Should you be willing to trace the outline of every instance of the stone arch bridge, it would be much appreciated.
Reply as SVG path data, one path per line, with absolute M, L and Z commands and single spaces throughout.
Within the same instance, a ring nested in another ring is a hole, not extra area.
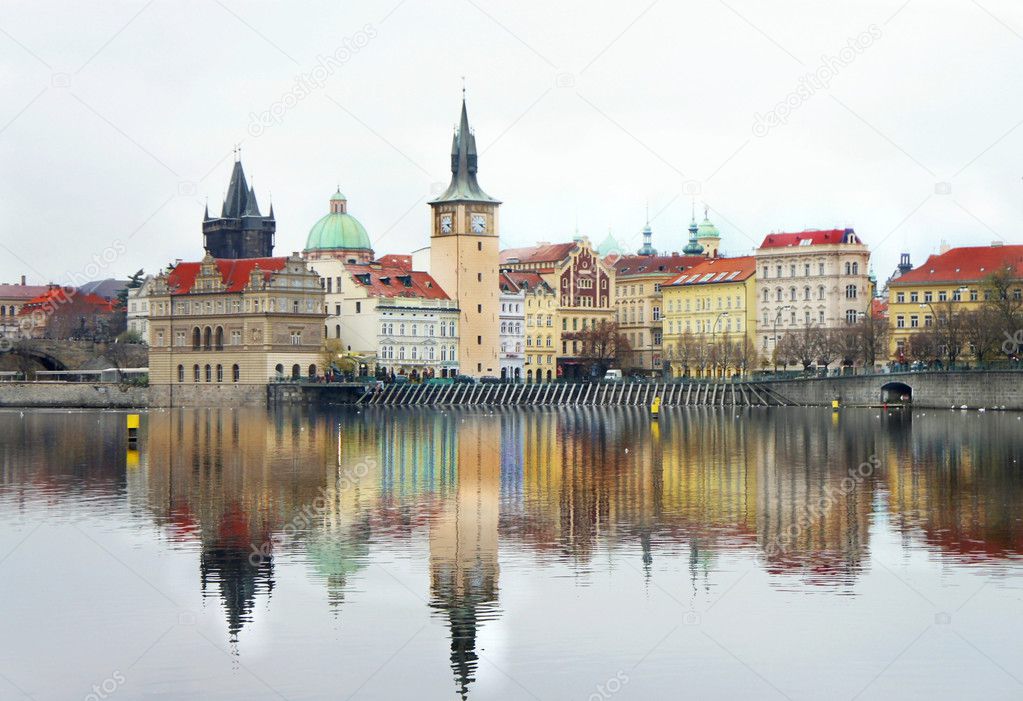
M 34 361 L 47 370 L 76 370 L 86 368 L 96 369 L 94 361 L 107 357 L 110 344 L 97 342 L 41 339 L 29 339 L 15 342 L 5 349 L 6 354 Z M 120 367 L 145 367 L 148 363 L 147 347 L 139 345 L 131 345 L 119 363 Z

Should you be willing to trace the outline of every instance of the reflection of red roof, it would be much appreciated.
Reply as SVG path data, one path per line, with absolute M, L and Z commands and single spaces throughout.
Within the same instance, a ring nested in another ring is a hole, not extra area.
M 428 273 L 421 271 L 410 271 L 399 267 L 385 266 L 373 263 L 369 264 L 345 264 L 346 269 L 356 282 L 366 288 L 370 297 L 415 297 L 427 299 L 449 299 L 448 295 Z
M 543 244 L 538 246 L 506 249 L 500 252 L 500 263 L 557 263 L 563 261 L 578 244 L 574 242 L 555 244 Z
M 95 312 L 104 313 L 112 313 L 116 305 L 115 301 L 108 300 L 93 294 L 82 293 L 74 287 L 61 287 L 56 285 L 46 289 L 44 293 L 37 296 L 26 302 L 18 313 L 23 316 L 30 315 L 39 308 L 55 309 L 72 301 L 72 300 L 82 302 L 93 307 Z
M 532 271 L 519 271 L 505 270 L 501 272 L 499 282 L 501 289 L 507 289 L 512 292 L 515 292 L 523 289 L 528 290 L 535 289 L 539 287 L 548 287 L 540 274 Z
M 852 228 L 848 229 L 812 230 L 796 233 L 779 233 L 767 235 L 762 243 L 760 248 L 774 248 L 796 246 L 830 245 L 845 244 L 858 244 L 862 243 Z
M 662 273 L 668 276 L 682 272 L 707 261 L 704 256 L 694 256 L 674 254 L 670 255 L 650 256 L 631 255 L 618 257 L 613 263 L 617 276 L 650 275 Z
M 387 254 L 379 258 L 376 262 L 386 267 L 392 267 L 410 271 L 412 268 L 412 256 L 405 254 Z
M 280 271 L 285 267 L 287 258 L 277 257 L 273 258 L 225 259 L 217 259 L 215 263 L 228 292 L 241 292 L 248 284 L 251 273 L 255 270 L 263 271 L 263 280 L 268 282 L 273 272 Z M 181 262 L 168 275 L 167 281 L 172 294 L 185 294 L 189 293 L 201 269 L 201 262 Z
M 1023 276 L 1023 245 L 1007 245 L 1005 246 L 986 246 L 953 248 L 939 255 L 932 255 L 921 265 L 891 281 L 891 286 L 926 283 L 969 281 L 979 281 L 996 272 L 1007 264 L 1014 268 L 1018 276 Z
M 731 283 L 743 281 L 753 276 L 756 268 L 755 259 L 752 255 L 743 257 L 709 259 L 699 265 L 688 269 L 680 276 L 675 277 L 667 286 L 684 286 L 698 284 Z

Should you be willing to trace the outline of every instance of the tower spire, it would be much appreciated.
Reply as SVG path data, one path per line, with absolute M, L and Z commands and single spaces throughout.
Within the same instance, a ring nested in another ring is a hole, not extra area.
M 452 179 L 446 191 L 432 202 L 469 201 L 496 203 L 495 199 L 486 194 L 480 187 L 476 178 L 478 167 L 478 154 L 474 135 L 471 128 L 467 112 L 467 103 L 463 87 L 463 96 L 459 124 L 452 140 L 451 161 Z

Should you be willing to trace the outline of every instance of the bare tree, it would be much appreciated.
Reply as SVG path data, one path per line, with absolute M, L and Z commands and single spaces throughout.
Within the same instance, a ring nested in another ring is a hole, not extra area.
M 791 364 L 801 364 L 805 373 L 811 366 L 825 355 L 827 348 L 825 330 L 811 323 L 804 327 L 787 332 L 778 343 L 776 351 L 779 358 L 783 359 L 786 365 Z
M 915 361 L 928 364 L 937 359 L 939 355 L 939 343 L 934 333 L 929 330 L 922 330 L 909 337 L 906 351 L 909 358 Z
M 1000 330 L 1000 319 L 995 309 L 986 305 L 972 311 L 963 314 L 963 338 L 976 362 L 982 365 L 997 354 L 1004 340 L 1004 336 Z
M 619 327 L 616 321 L 602 320 L 581 331 L 564 334 L 564 339 L 581 342 L 580 357 L 588 362 L 590 373 L 595 376 L 603 374 L 609 368 L 615 365 L 622 368 L 622 361 L 627 360 L 632 351 L 631 347 L 626 337 L 619 332 Z

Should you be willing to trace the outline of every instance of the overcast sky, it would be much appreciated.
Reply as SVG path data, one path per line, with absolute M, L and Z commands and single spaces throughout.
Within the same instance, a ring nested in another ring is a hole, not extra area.
M 611 230 L 630 250 L 638 247 L 648 202 L 656 247 L 670 252 L 684 246 L 692 199 L 709 206 L 728 254 L 747 254 L 768 232 L 852 226 L 872 248 L 874 265 L 883 282 L 904 250 L 918 263 L 945 240 L 954 245 L 1022 242 L 1023 6 L 1013 0 L 805 1 L 704 0 L 685 2 L 426 0 L 367 2 L 142 1 L 5 2 L 0 10 L 0 160 L 2 166 L 0 280 L 67 281 L 99 267 L 115 276 L 202 256 L 201 219 L 206 198 L 217 214 L 228 182 L 236 142 L 264 210 L 272 196 L 278 223 L 277 254 L 299 250 L 338 183 L 348 196 L 350 211 L 367 227 L 378 254 L 410 251 L 428 243 L 428 198 L 449 176 L 449 146 L 466 76 L 469 112 L 480 149 L 480 184 L 502 200 L 502 246 L 569 239 L 577 229 L 597 243 Z

